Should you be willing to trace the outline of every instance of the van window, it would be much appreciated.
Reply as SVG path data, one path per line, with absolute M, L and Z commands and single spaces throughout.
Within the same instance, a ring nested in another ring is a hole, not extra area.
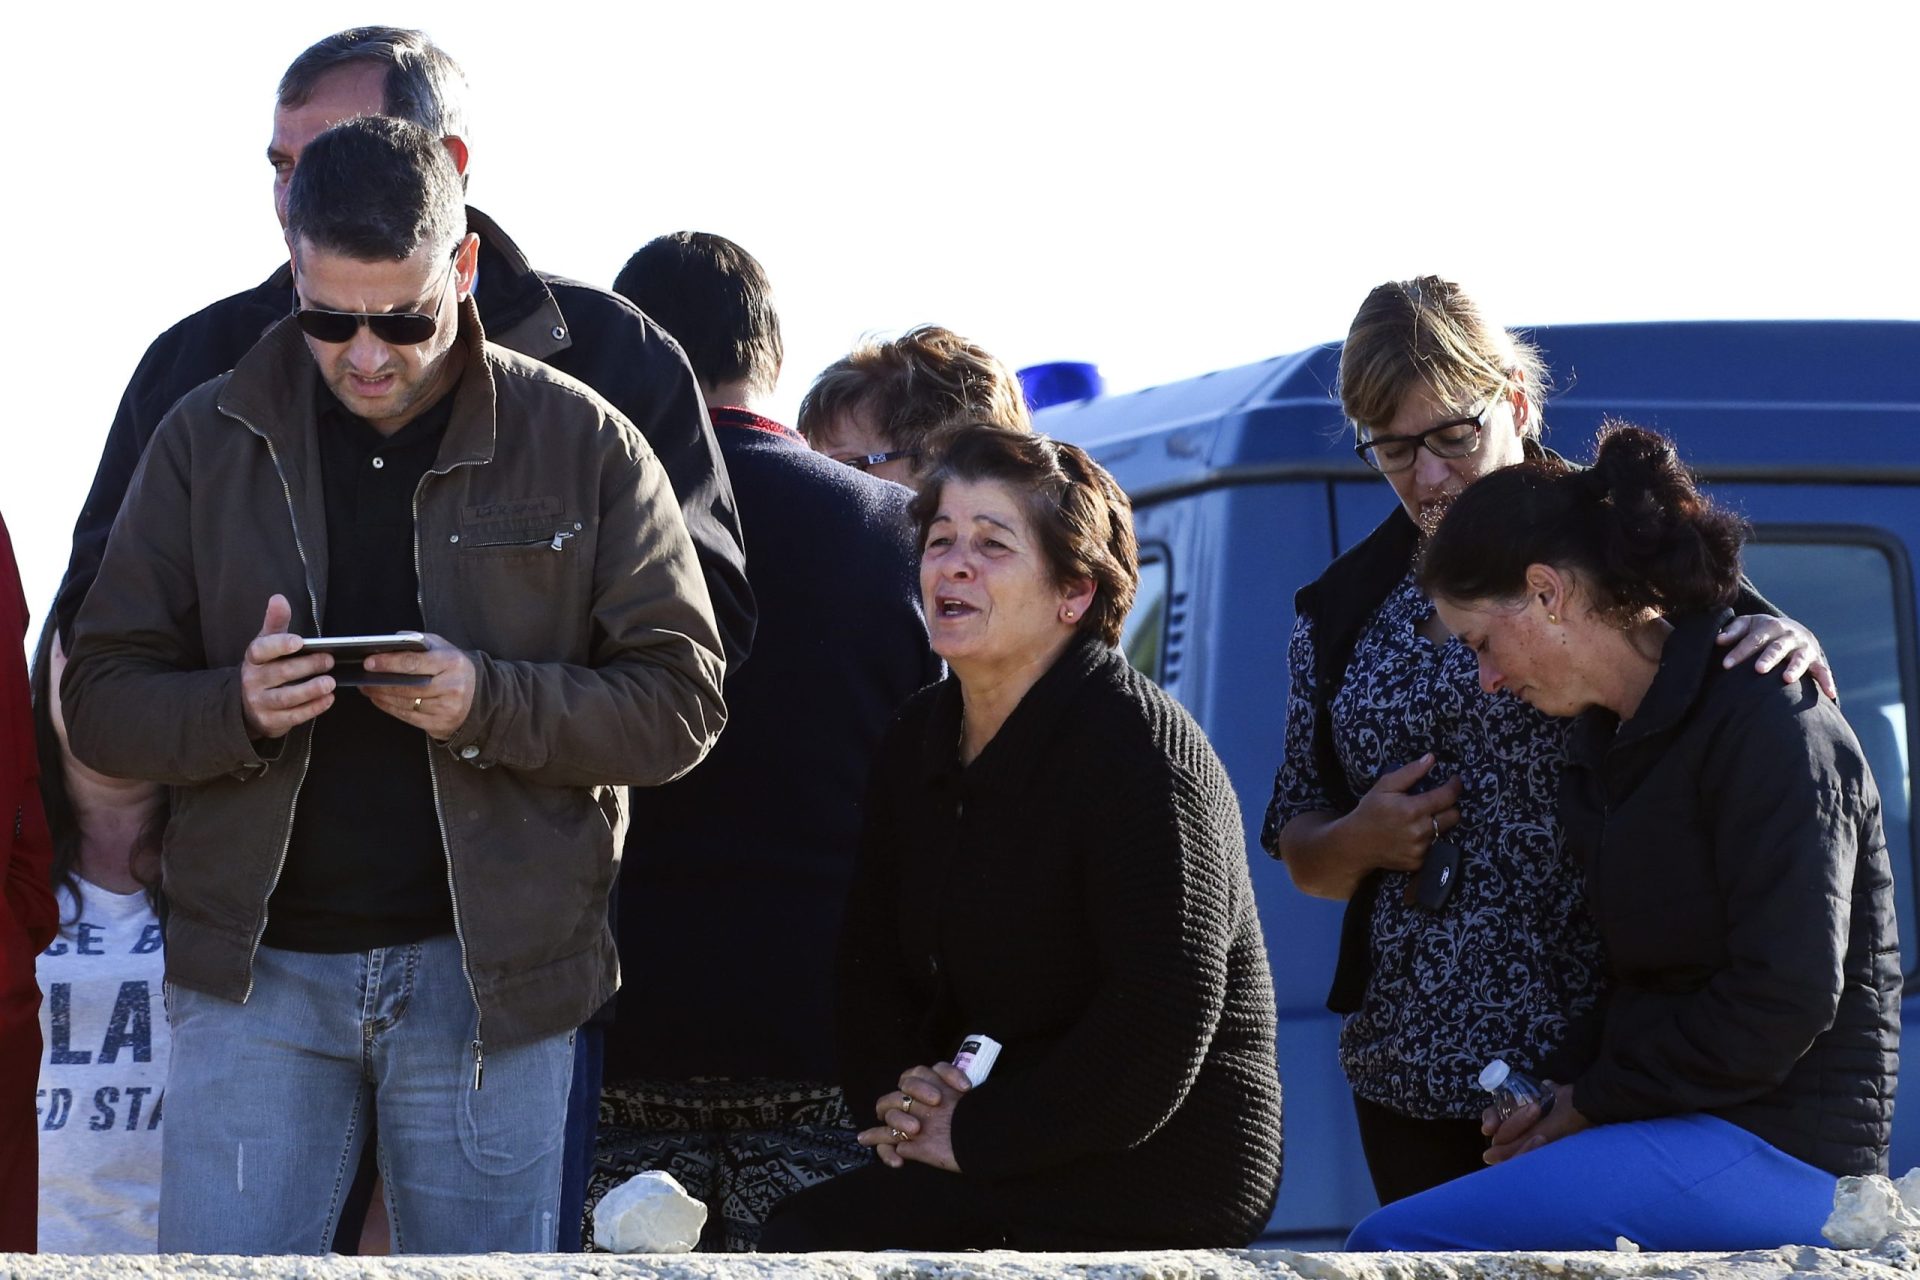
M 1745 569 L 1754 586 L 1784 613 L 1812 628 L 1830 657 L 1840 688 L 1842 710 L 1866 754 L 1881 798 L 1885 833 L 1893 868 L 1902 953 L 1907 973 L 1915 972 L 1914 851 L 1911 812 L 1910 706 L 1913 702 L 1911 607 L 1898 585 L 1911 581 L 1901 548 L 1878 531 L 1801 531 L 1764 527 L 1744 553 Z
M 1123 625 L 1121 649 L 1132 666 L 1158 683 L 1165 682 L 1164 664 L 1170 577 L 1169 560 L 1163 547 L 1141 547 L 1139 569 L 1139 583 L 1134 603 Z

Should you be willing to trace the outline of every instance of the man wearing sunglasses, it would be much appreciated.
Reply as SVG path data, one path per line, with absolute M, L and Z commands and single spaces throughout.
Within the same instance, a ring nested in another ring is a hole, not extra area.
M 320 1253 L 330 1248 L 373 1115 L 395 1247 L 410 1252 L 551 1251 L 558 1231 L 562 1143 L 577 1027 L 614 993 L 618 970 L 606 913 L 630 787 L 663 783 L 696 764 L 720 733 L 723 655 L 698 563 L 663 468 L 636 429 L 587 386 L 487 341 L 471 291 L 481 245 L 466 225 L 457 170 L 437 137 L 408 121 L 361 116 L 313 138 L 286 199 L 295 308 L 225 375 L 193 391 L 167 414 L 136 474 L 77 629 L 62 689 L 74 753 L 107 774 L 169 782 L 177 800 L 163 844 L 172 1047 L 163 1142 L 159 1245 L 164 1253 Z M 359 681 L 301 636 L 423 632 L 425 651 L 374 653 Z
M 756 607 L 745 575 L 742 527 L 724 464 L 688 361 L 651 320 L 613 293 L 535 271 L 513 241 L 481 211 L 468 206 L 465 226 L 479 238 L 469 284 L 490 340 L 574 376 L 607 398 L 638 428 L 667 472 L 700 563 L 730 668 L 743 662 L 752 643 Z M 281 78 L 266 157 L 272 169 L 275 211 L 284 229 L 288 188 L 305 146 L 323 129 L 352 117 L 379 114 L 410 120 L 441 138 L 464 182 L 469 166 L 464 74 L 454 60 L 418 30 L 373 26 L 344 30 L 318 41 L 294 60 Z M 89 496 L 76 523 L 71 558 L 54 607 L 63 640 L 71 650 L 73 622 L 92 585 L 129 481 L 163 414 L 194 387 L 225 372 L 294 305 L 293 271 L 283 263 L 266 281 L 183 319 L 153 342 L 133 374 L 113 421 Z M 607 1016 L 605 1010 L 582 1031 L 576 1112 L 569 1120 L 568 1215 L 578 1216 L 585 1178 L 572 1176 L 590 1152 L 598 1039 Z
M 743 540 L 733 494 L 691 371 L 681 353 L 636 308 L 609 292 L 535 271 L 513 241 L 481 211 L 468 207 L 466 226 L 480 238 L 474 296 L 491 340 L 575 376 L 608 398 L 643 434 L 667 470 L 706 578 L 730 664 L 744 660 L 753 634 L 753 598 L 745 577 Z M 273 170 L 274 206 L 284 228 L 287 187 L 307 141 L 332 124 L 360 115 L 387 115 L 410 120 L 442 138 L 464 180 L 469 164 L 464 75 L 454 60 L 417 30 L 364 26 L 328 36 L 304 51 L 286 70 L 279 87 L 267 158 Z M 62 638 L 71 647 L 73 619 L 90 588 L 128 483 L 161 417 L 186 392 L 229 369 L 292 305 L 292 273 L 284 263 L 265 282 L 187 317 L 156 339 L 140 362 L 116 412 L 89 495 L 76 524 L 70 563 L 54 607 Z

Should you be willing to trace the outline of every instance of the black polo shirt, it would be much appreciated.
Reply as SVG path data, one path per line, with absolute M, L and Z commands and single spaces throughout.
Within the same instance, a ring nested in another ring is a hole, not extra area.
M 429 770 L 430 739 L 424 732 L 380 711 L 358 689 L 344 688 L 314 724 L 311 760 L 299 792 L 285 865 L 269 903 L 265 945 L 299 951 L 337 953 L 406 944 L 453 930 L 448 871 Z M 325 504 L 328 580 L 322 631 L 330 636 L 424 630 L 415 563 L 413 502 L 417 488 L 436 457 L 451 415 L 452 392 L 389 438 L 346 409 L 322 383 L 317 418 Z

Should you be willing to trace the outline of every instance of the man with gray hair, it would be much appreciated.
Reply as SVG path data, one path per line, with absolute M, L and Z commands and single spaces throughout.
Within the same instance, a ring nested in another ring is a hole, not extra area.
M 80 617 L 62 691 L 74 754 L 103 773 L 170 783 L 176 803 L 163 843 L 172 1037 L 159 1228 L 161 1252 L 318 1253 L 329 1249 L 373 1113 L 395 1248 L 411 1253 L 554 1249 L 574 1029 L 614 993 L 618 970 L 606 913 L 630 787 L 664 783 L 697 763 L 721 730 L 722 647 L 699 566 L 663 468 L 634 426 L 584 384 L 486 341 L 472 291 L 482 243 L 468 228 L 456 166 L 438 137 L 407 121 L 361 116 L 321 133 L 306 145 L 284 201 L 295 307 L 223 376 L 199 387 L 166 414 L 140 464 Z M 388 636 L 355 668 L 312 637 Z

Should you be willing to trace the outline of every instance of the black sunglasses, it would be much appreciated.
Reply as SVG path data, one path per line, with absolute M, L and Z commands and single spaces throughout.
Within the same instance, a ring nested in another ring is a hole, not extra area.
M 444 286 L 432 314 L 413 312 L 368 313 L 299 307 L 297 292 L 294 318 L 304 333 L 315 340 L 332 344 L 350 342 L 363 324 L 381 341 L 394 346 L 411 346 L 427 341 L 437 330 L 439 312 L 444 303 L 447 290 Z

